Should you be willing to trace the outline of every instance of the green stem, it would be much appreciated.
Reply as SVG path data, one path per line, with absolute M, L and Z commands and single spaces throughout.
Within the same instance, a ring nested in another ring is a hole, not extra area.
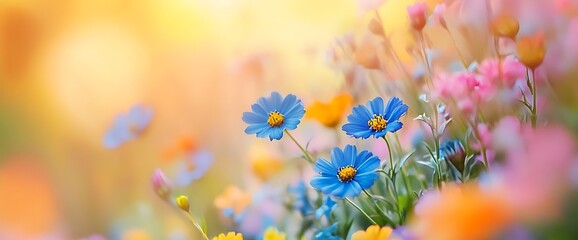
M 352 205 L 359 211 L 369 220 L 375 225 L 378 225 L 376 221 L 372 218 L 362 209 L 355 203 L 351 200 L 349 198 L 345 198 L 345 200 L 349 202 Z
M 193 224 L 201 233 L 203 237 L 205 240 L 209 240 L 208 236 L 206 234 L 202 228 L 190 214 L 191 213 L 186 212 L 185 213 L 188 218 Z
M 459 48 L 455 39 L 449 30 L 450 29 L 445 28 L 448 33 L 453 44 L 459 56 L 461 62 L 464 67 L 465 70 L 466 68 L 467 70 L 468 66 L 462 53 Z
M 313 164 L 314 162 L 312 157 L 308 151 L 304 148 L 302 146 L 290 133 L 288 130 L 284 130 L 284 131 L 293 141 L 300 149 L 305 156 L 305 158 L 309 163 Z
M 399 195 L 397 191 L 396 182 L 395 180 L 396 176 L 394 176 L 396 175 L 392 176 L 392 182 L 391 180 L 393 191 L 395 196 L 396 202 L 396 210 L 399 218 L 400 224 L 403 218 L 402 217 L 401 210 L 399 206 Z
M 377 209 L 377 210 L 379 213 L 379 215 L 383 216 L 385 220 L 386 220 L 388 224 L 392 224 L 392 220 L 387 217 L 386 213 L 373 198 L 373 197 L 367 190 L 363 190 L 363 191 L 370 199 L 373 203 Z
M 433 88 L 433 76 L 431 67 L 427 57 L 425 41 L 425 39 L 424 35 L 422 31 L 420 31 L 419 34 L 421 45 L 421 52 L 424 63 L 426 66 L 427 72 L 428 77 L 426 81 L 428 88 L 431 89 Z
M 533 101 L 532 108 L 531 117 L 532 127 L 535 128 L 536 128 L 537 118 L 537 96 L 536 91 L 537 87 L 536 84 L 536 80 L 535 69 L 531 69 L 532 79 L 532 97 Z
M 393 153 L 391 148 L 389 142 L 385 136 L 383 136 L 383 138 L 387 146 L 388 150 L 389 159 L 390 167 L 390 176 L 395 170 L 394 171 L 393 161 Z M 384 165 L 382 169 L 385 169 L 385 165 Z

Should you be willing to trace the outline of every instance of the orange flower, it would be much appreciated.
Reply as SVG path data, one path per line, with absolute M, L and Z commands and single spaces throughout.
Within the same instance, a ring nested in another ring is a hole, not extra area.
M 162 155 L 163 155 L 162 159 L 169 162 L 174 160 L 184 154 L 187 153 L 193 152 L 196 148 L 196 144 L 192 137 L 188 136 L 184 136 L 179 138 L 171 145 L 164 150 Z
M 446 240 L 460 240 L 464 239 L 475 240 L 490 239 L 498 232 L 508 226 L 511 220 L 511 214 L 505 197 L 495 191 L 487 192 L 476 186 L 470 185 L 448 185 L 438 192 L 430 192 L 423 196 L 415 207 L 415 216 L 410 225 L 419 237 L 419 239 Z
M 315 102 L 307 108 L 306 115 L 304 115 L 308 118 L 314 119 L 326 126 L 332 128 L 337 126 L 350 106 L 354 98 L 349 93 L 344 93 L 335 97 L 328 103 L 319 102 Z
M 217 208 L 221 210 L 229 209 L 233 210 L 235 214 L 239 214 L 249 205 L 251 201 L 251 197 L 249 193 L 243 191 L 235 186 L 228 186 L 222 194 L 215 199 L 214 203 Z
M 528 36 L 520 37 L 517 42 L 517 55 L 519 60 L 526 66 L 531 69 L 535 69 L 542 64 L 546 51 L 544 40 L 544 36 L 541 34 L 537 34 L 533 36 Z
M 265 181 L 269 180 L 270 178 L 274 176 L 280 171 L 282 167 L 282 163 L 279 159 L 270 157 L 258 157 L 260 158 L 255 158 L 251 163 L 251 167 L 253 172 L 260 180 Z
M 368 227 L 366 231 L 360 230 L 354 233 L 351 238 L 353 240 L 384 240 L 389 239 L 393 231 L 394 230 L 390 227 L 386 226 L 380 228 L 378 225 L 373 225 Z
M 519 24 L 517 20 L 511 16 L 506 14 L 501 14 L 494 18 L 490 24 L 490 29 L 492 33 L 496 36 L 505 37 L 512 39 L 516 39 L 515 38 L 518 33 L 519 29 Z

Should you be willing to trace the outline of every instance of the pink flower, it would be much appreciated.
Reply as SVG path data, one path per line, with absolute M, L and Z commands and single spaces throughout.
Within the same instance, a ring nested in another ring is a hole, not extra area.
M 575 142 L 567 130 L 556 126 L 552 126 L 533 129 L 527 124 L 520 126 L 520 144 L 510 145 L 506 155 L 506 162 L 504 168 L 503 180 L 513 208 L 518 211 L 519 216 L 531 220 L 541 220 L 558 215 L 560 210 L 563 197 L 571 183 L 571 170 L 576 158 Z
M 494 59 L 487 59 L 483 61 L 480 65 L 478 69 L 478 73 L 487 81 L 496 86 L 501 86 L 503 85 L 511 89 L 515 84 L 517 80 L 525 78 L 526 69 L 523 64 L 512 58 L 507 58 L 503 60 L 502 59 L 501 70 L 498 65 L 498 60 Z M 500 82 L 500 70 L 502 75 L 502 82 Z
M 496 125 L 492 132 L 492 146 L 496 151 L 503 152 L 507 150 L 507 149 L 518 148 L 522 142 L 521 135 L 521 128 L 522 126 L 519 119 L 517 117 L 509 116 L 500 120 Z
M 435 97 L 439 97 L 447 99 L 452 98 L 460 98 L 465 95 L 467 90 L 466 85 L 456 81 L 457 78 L 453 75 L 443 74 L 439 74 L 434 80 L 434 87 L 435 85 L 434 93 Z
M 171 186 L 168 180 L 163 171 L 159 169 L 155 169 L 153 173 L 151 181 L 152 183 L 152 187 L 156 194 L 160 197 L 166 200 L 169 196 L 171 191 Z
M 447 28 L 447 26 L 443 15 L 445 14 L 446 10 L 446 5 L 445 3 L 441 3 L 436 5 L 433 11 L 432 17 L 436 23 L 440 24 L 442 27 Z
M 425 26 L 427 20 L 426 19 L 426 15 L 427 7 L 426 3 L 420 2 L 407 7 L 407 11 L 409 16 L 410 22 L 411 27 L 416 30 L 419 31 L 423 30 Z

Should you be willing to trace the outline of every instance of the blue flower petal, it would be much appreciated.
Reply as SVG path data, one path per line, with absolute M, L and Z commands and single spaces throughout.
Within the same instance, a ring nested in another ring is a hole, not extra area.
M 278 111 L 282 110 L 280 109 L 282 104 L 283 98 L 280 94 L 281 93 L 276 92 L 272 92 L 271 95 L 270 102 L 272 106 L 274 106 L 275 109 L 274 110 Z
M 380 138 L 386 135 L 387 132 L 385 128 L 384 130 L 378 132 L 374 132 L 374 138 Z
M 393 110 L 389 116 L 387 116 L 387 121 L 390 122 L 397 121 L 401 116 L 405 115 L 408 109 L 408 106 L 404 104 L 403 104 L 399 106 L 398 106 Z
M 367 173 L 357 174 L 354 179 L 355 182 L 359 183 L 360 187 L 363 189 L 367 189 L 371 187 L 374 183 L 377 178 L 378 178 L 378 174 L 374 172 L 369 172 Z
M 343 153 L 344 157 L 344 162 L 346 162 L 346 165 L 344 166 L 348 166 L 350 165 L 354 167 L 357 156 L 357 150 L 356 146 L 352 145 L 347 145 L 344 149 Z
M 289 111 L 290 110 L 295 107 L 297 99 L 297 97 L 296 96 L 292 94 L 288 94 L 282 102 L 278 111 L 284 114 L 287 114 Z
M 316 162 L 314 166 L 314 171 L 318 173 L 324 173 L 329 175 L 333 174 L 337 171 L 331 163 L 324 159 L 320 158 L 316 161 Z
M 259 124 L 254 124 L 249 126 L 245 129 L 245 133 L 250 134 L 252 134 L 262 132 L 268 129 L 269 129 L 269 125 L 266 123 L 263 123 Z
M 331 161 L 336 170 L 337 169 L 349 165 L 350 161 L 348 161 L 346 160 L 342 150 L 338 148 L 334 148 L 331 153 Z
M 368 105 L 371 111 L 372 115 L 374 114 L 379 115 L 383 115 L 385 114 L 384 107 L 384 103 L 382 98 L 380 97 L 376 97 L 376 98 L 368 102 Z
M 260 115 L 256 113 L 252 112 L 244 112 L 242 118 L 243 121 L 248 124 L 258 124 L 267 123 L 267 117 L 263 115 Z
M 345 184 L 343 196 L 346 197 L 354 197 L 360 194 L 362 190 L 362 189 L 359 183 L 355 181 L 348 182 L 350 183 Z
M 275 127 L 277 128 L 271 128 L 270 131 L 269 137 L 271 141 L 275 139 L 276 140 L 278 140 L 282 138 L 283 134 L 283 129 L 281 128 Z
M 352 123 L 348 123 L 344 125 L 343 124 L 342 130 L 346 132 L 346 134 L 347 134 L 356 138 L 365 138 L 363 139 L 370 137 L 373 133 L 373 132 L 367 125 L 363 126 L 356 124 Z
M 401 100 L 395 96 L 388 101 L 385 111 L 385 116 L 390 116 L 393 110 L 400 105 L 402 105 L 403 104 Z
M 368 151 L 362 151 L 359 155 L 356 163 L 355 168 L 358 172 L 358 174 L 374 171 L 379 165 L 379 157 L 375 156 Z
M 388 123 L 388 125 L 386 127 L 385 131 L 394 133 L 395 132 L 402 128 L 403 124 L 401 122 L 397 121 L 396 122 Z

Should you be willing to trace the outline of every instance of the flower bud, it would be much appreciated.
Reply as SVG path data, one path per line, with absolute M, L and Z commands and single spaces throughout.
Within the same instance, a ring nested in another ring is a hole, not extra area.
M 465 150 L 463 146 L 459 140 L 452 140 L 441 145 L 439 150 L 442 157 L 451 162 L 453 166 L 461 172 L 464 170 L 465 160 L 466 154 Z
M 158 169 L 155 169 L 153 173 L 151 181 L 152 181 L 152 185 L 153 189 L 157 195 L 163 199 L 167 199 L 169 196 L 171 192 L 171 186 L 167 178 L 162 170 Z
M 503 14 L 494 18 L 490 24 L 490 29 L 493 35 L 501 37 L 506 37 L 511 39 L 515 39 L 515 38 L 518 33 L 519 29 L 519 25 L 518 20 L 509 15 Z
M 517 44 L 517 56 L 520 62 L 521 62 L 527 67 L 531 69 L 535 69 L 542 64 L 546 51 L 544 43 L 544 36 L 541 34 L 537 34 L 533 36 L 525 36 L 518 39 Z
M 409 16 L 410 24 L 412 28 L 418 31 L 422 31 L 425 26 L 427 22 L 426 15 L 427 7 L 426 3 L 420 2 L 407 7 L 407 11 Z
M 181 195 L 176 198 L 176 203 L 178 207 L 184 211 L 188 212 L 190 208 L 188 197 L 183 195 Z
M 385 34 L 384 30 L 383 25 L 377 18 L 373 18 L 369 23 L 368 27 L 371 33 L 372 33 L 379 36 L 384 36 Z

